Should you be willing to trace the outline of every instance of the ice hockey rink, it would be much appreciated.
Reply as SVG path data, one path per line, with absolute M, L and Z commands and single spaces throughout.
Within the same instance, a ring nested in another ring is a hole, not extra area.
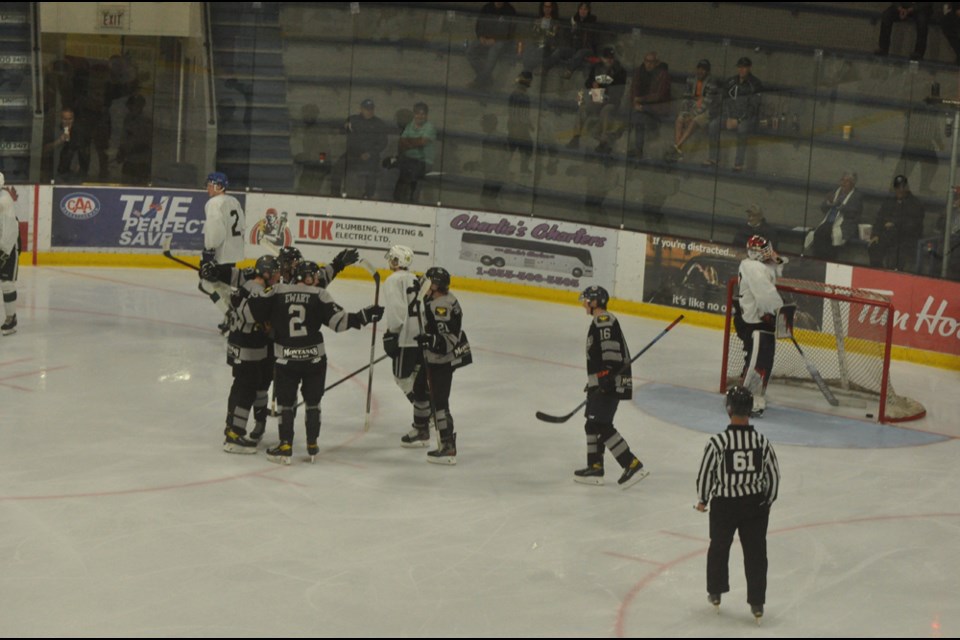
M 415 636 L 716 637 L 960 636 L 960 372 L 894 362 L 892 374 L 897 391 L 923 401 L 929 416 L 901 428 L 881 426 L 860 417 L 828 414 L 823 403 L 770 393 L 768 415 L 756 423 L 775 443 L 784 480 L 770 519 L 767 612 L 758 628 L 749 614 L 739 545 L 731 553 L 731 587 L 718 616 L 706 601 L 705 572 L 709 517 L 694 511 L 696 474 L 707 436 L 727 425 L 719 385 L 721 333 L 681 323 L 634 364 L 636 399 L 621 406 L 615 423 L 652 474 L 625 492 L 616 486 L 617 465 L 608 455 L 606 487 L 574 484 L 571 473 L 586 462 L 582 417 L 558 425 L 536 421 L 536 410 L 565 415 L 583 399 L 585 335 L 589 321 L 580 307 L 459 291 L 475 362 L 455 375 L 451 403 L 459 436 L 456 467 L 426 464 L 425 450 L 399 447 L 412 413 L 384 364 L 375 367 L 371 429 L 364 433 L 366 373 L 324 396 L 320 459 L 306 463 L 301 414 L 292 466 L 269 463 L 261 450 L 277 441 L 274 420 L 257 456 L 228 455 L 220 450 L 230 375 L 216 309 L 196 289 L 196 273 L 185 269 L 43 268 L 21 269 L 18 333 L 0 339 L 0 636 Z M 369 361 L 370 329 L 327 335 L 330 383 Z M 329 289 L 350 311 L 373 302 L 373 282 L 340 278 Z M 625 333 L 635 354 L 668 323 L 620 314 Z

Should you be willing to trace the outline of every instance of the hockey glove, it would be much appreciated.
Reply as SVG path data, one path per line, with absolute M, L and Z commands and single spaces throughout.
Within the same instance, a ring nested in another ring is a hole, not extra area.
M 383 345 L 384 351 L 391 359 L 395 359 L 398 355 L 400 350 L 399 341 L 399 334 L 394 332 L 386 331 L 383 336 Z
M 217 249 L 205 249 L 200 252 L 200 266 L 207 264 L 209 262 L 214 262 L 217 258 Z
M 341 272 L 346 266 L 352 265 L 359 261 L 359 254 L 357 250 L 353 248 L 342 250 L 331 262 L 331 264 L 337 273 Z
M 606 394 L 614 394 L 616 391 L 616 377 L 614 373 L 611 369 L 607 368 L 597 372 L 598 383 L 600 388 L 600 392 Z
M 446 343 L 439 334 L 424 333 L 417 336 L 417 341 L 420 346 L 435 353 L 442 354 L 446 352 Z
M 775 331 L 776 327 L 776 318 L 775 314 L 767 313 L 761 316 L 761 321 L 764 326 L 764 330 L 769 331 Z
M 200 278 L 207 281 L 214 282 L 219 281 L 218 274 L 217 263 L 211 260 L 212 261 L 202 262 L 199 273 Z
M 362 309 L 359 313 L 362 319 L 362 326 L 370 323 L 379 321 L 383 317 L 384 311 L 384 307 L 377 305 L 372 305 Z

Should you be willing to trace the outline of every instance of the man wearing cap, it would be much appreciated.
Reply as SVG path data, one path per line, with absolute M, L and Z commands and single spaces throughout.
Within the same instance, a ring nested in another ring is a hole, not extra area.
M 375 102 L 367 97 L 360 103 L 360 113 L 349 116 L 340 131 L 346 135 L 346 151 L 338 160 L 332 172 L 331 195 L 336 197 L 344 195 L 359 195 L 366 199 L 375 198 L 380 166 L 380 157 L 387 145 L 387 128 L 384 122 L 375 115 Z M 362 181 L 362 190 L 354 190 L 353 185 L 357 181 Z
M 745 247 L 750 237 L 757 235 L 766 239 L 775 251 L 779 245 L 778 242 L 778 232 L 765 219 L 763 211 L 759 204 L 753 203 L 746 209 L 747 217 L 746 224 L 742 225 L 737 231 L 734 237 L 733 243 L 736 247 L 741 248 Z
M 719 116 L 721 103 L 719 96 L 719 88 L 714 78 L 710 75 L 711 67 L 710 60 L 702 59 L 697 64 L 695 74 L 687 78 L 687 82 L 683 105 L 675 123 L 675 132 L 674 149 L 678 160 L 682 155 L 682 146 L 691 135 L 699 128 L 707 127 L 709 123 Z
M 625 92 L 626 82 L 626 71 L 615 56 L 615 50 L 611 47 L 607 47 L 602 51 L 600 62 L 592 66 L 588 73 L 584 88 L 579 95 L 579 111 L 573 137 L 566 146 L 570 149 L 578 149 L 582 133 L 588 118 L 599 117 L 599 144 L 594 151 L 598 153 L 611 153 L 611 135 L 615 115 Z
M 885 200 L 880 207 L 872 229 L 868 250 L 871 267 L 904 270 L 913 270 L 918 242 L 922 235 L 925 212 L 923 204 L 911 193 L 906 176 L 898 174 L 893 181 L 894 196 Z
M 643 63 L 635 69 L 631 86 L 631 101 L 635 135 L 634 148 L 629 154 L 637 158 L 642 158 L 647 131 L 652 132 L 658 129 L 661 121 L 669 113 L 671 96 L 671 83 L 667 64 L 659 60 L 657 52 L 651 51 L 644 55 Z
M 719 138 L 720 130 L 735 130 L 737 134 L 737 141 L 734 171 L 742 171 L 744 167 L 747 141 L 747 137 L 756 127 L 759 118 L 762 84 L 752 73 L 752 61 L 747 57 L 741 57 L 737 63 L 737 73 L 726 81 L 722 95 L 722 112 L 721 117 L 710 123 L 710 158 L 707 164 L 714 167 L 719 162 Z

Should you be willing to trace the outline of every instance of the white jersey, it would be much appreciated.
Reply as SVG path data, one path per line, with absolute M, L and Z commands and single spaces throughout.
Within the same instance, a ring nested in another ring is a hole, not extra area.
M 235 197 L 225 194 L 220 194 L 210 198 L 205 206 L 204 249 L 215 251 L 215 261 L 220 264 L 234 264 L 244 259 L 245 214 L 240 204 Z
M 766 314 L 775 315 L 784 303 L 775 286 L 777 276 L 782 272 L 782 265 L 772 261 L 764 263 L 748 258 L 741 261 L 739 269 L 739 300 L 742 311 L 742 318 L 746 323 L 755 324 L 761 322 L 761 317 Z
M 384 321 L 389 332 L 399 333 L 399 347 L 417 347 L 416 336 L 420 333 L 417 315 L 411 309 L 419 291 L 419 282 L 414 274 L 406 270 L 399 270 L 392 273 L 384 282 Z
M 17 214 L 13 204 L 13 199 L 6 189 L 0 189 L 0 251 L 8 255 L 12 253 L 20 236 L 20 224 L 17 220 Z
M 13 199 L 5 189 L 0 189 L 0 252 L 9 255 L 17 245 L 19 234 L 19 224 L 15 212 L 15 207 Z

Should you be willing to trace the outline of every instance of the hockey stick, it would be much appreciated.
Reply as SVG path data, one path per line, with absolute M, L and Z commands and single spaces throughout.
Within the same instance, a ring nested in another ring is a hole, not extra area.
M 172 236 L 167 235 L 162 242 L 163 256 L 186 267 L 196 271 L 200 271 L 199 267 L 177 257 L 171 254 L 171 248 Z
M 364 426 L 364 431 L 369 431 L 371 418 L 372 388 L 375 359 L 375 352 L 377 329 L 377 324 L 375 320 L 372 327 L 372 331 L 370 351 L 370 360 L 366 404 L 366 410 Z M 374 305 L 378 305 L 381 278 L 379 273 L 366 259 L 360 259 L 359 264 L 371 274 L 375 283 L 375 294 Z
M 385 353 L 378 358 L 373 363 L 369 363 L 343 377 L 335 382 L 324 388 L 324 393 L 325 393 L 336 387 L 359 374 L 371 367 L 372 365 L 380 362 L 388 357 Z M 278 417 L 280 414 L 274 409 L 268 414 L 272 417 Z M 303 399 L 294 407 L 297 408 L 304 404 Z
M 648 350 L 668 332 L 681 321 L 686 317 L 681 314 L 667 327 L 642 349 L 640 352 L 613 374 L 615 377 L 619 375 Z M 574 410 L 567 414 L 562 416 L 554 416 L 538 411 L 536 414 L 537 419 L 545 422 L 554 423 L 563 423 L 567 421 L 583 407 L 587 404 L 591 393 L 596 391 L 590 391 L 586 399 L 577 406 Z
M 831 406 L 839 406 L 839 402 L 812 361 L 805 354 L 796 339 L 793 332 L 793 321 L 796 310 L 796 305 L 788 304 L 782 307 L 778 313 L 777 320 L 776 336 L 779 338 L 788 337 L 797 349 L 811 377 L 822 394 Z

